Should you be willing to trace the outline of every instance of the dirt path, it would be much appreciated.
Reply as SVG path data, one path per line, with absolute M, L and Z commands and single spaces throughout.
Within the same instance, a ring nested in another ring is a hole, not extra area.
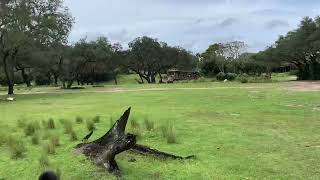
M 320 81 L 295 81 L 297 82 L 292 82 L 288 83 L 288 86 L 286 88 L 290 90 L 302 92 L 311 91 L 320 91 Z

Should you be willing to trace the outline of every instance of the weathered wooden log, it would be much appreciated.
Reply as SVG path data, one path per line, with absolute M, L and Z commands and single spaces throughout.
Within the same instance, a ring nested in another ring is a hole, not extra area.
M 98 139 L 93 141 L 89 143 L 82 143 L 77 145 L 76 148 L 78 152 L 82 153 L 87 156 L 97 165 L 106 168 L 109 172 L 114 174 L 120 177 L 120 170 L 115 160 L 116 155 L 127 150 L 131 150 L 132 152 L 144 155 L 148 155 L 163 159 L 165 158 L 180 159 L 189 159 L 195 156 L 182 157 L 159 151 L 143 145 L 136 144 L 136 135 L 130 134 L 125 134 L 126 127 L 130 113 L 131 108 L 129 108 L 121 117 L 120 119 L 116 121 L 112 128 L 104 135 Z M 91 132 L 83 139 L 87 140 L 91 136 L 93 132 Z

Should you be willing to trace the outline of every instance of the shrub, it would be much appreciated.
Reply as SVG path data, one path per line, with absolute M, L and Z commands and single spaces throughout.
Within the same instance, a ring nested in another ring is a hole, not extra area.
M 40 85 L 38 86 L 44 85 L 48 85 L 52 82 L 50 80 L 46 75 L 42 74 L 38 74 L 35 78 L 35 81 L 36 85 Z
M 69 134 L 73 131 L 73 127 L 71 122 L 69 121 L 65 121 L 64 124 L 64 130 L 65 134 Z
M 224 81 L 226 78 L 226 74 L 222 72 L 221 72 L 216 75 L 216 79 L 220 81 Z
M 80 124 L 83 123 L 83 118 L 79 116 L 77 116 L 76 119 L 76 123 Z
M 149 120 L 150 119 L 146 116 L 144 119 L 144 123 L 147 130 L 150 131 L 154 129 L 154 122 Z
M 33 145 L 38 145 L 40 141 L 39 134 L 40 133 L 36 133 L 32 136 L 31 141 Z
M 86 123 L 87 128 L 90 132 L 91 131 L 95 130 L 95 125 L 93 121 L 89 120 L 87 120 Z
M 73 141 L 77 141 L 78 139 L 77 135 L 75 131 L 72 131 L 70 134 L 70 140 Z
M 248 79 L 246 78 L 241 78 L 240 81 L 242 83 L 248 83 Z
M 40 126 L 39 123 L 35 121 L 35 122 L 28 123 L 25 127 L 24 130 L 26 136 L 30 136 L 34 134 L 39 128 L 40 130 Z
M 50 129 L 55 129 L 55 123 L 53 119 L 51 118 L 50 118 L 47 123 L 47 128 Z
M 23 141 L 22 140 L 12 139 L 14 138 L 9 138 L 7 142 L 11 153 L 11 157 L 12 159 L 16 159 L 24 157 L 24 154 L 27 150 L 24 145 Z
M 232 73 L 229 73 L 225 74 L 225 79 L 232 81 L 236 79 L 237 75 L 238 74 Z
M 46 153 L 42 153 L 39 159 L 39 164 L 41 168 L 47 168 L 49 165 L 49 159 L 47 154 Z
M 167 141 L 167 143 L 171 144 L 176 143 L 176 134 L 175 130 L 173 126 L 170 126 L 167 131 L 166 137 Z
M 55 148 L 56 148 L 54 144 L 50 143 L 46 143 L 45 145 L 44 143 L 43 149 L 45 153 L 50 154 L 55 154 Z
M 55 136 L 51 137 L 51 138 L 50 142 L 51 140 L 51 144 L 53 144 L 55 146 L 59 146 L 60 144 L 60 140 L 59 136 Z
M 100 123 L 100 116 L 96 116 L 91 120 L 95 123 Z

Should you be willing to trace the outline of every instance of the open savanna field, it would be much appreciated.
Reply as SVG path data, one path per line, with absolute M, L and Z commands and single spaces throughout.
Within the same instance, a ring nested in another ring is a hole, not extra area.
M 139 135 L 138 143 L 144 144 L 163 151 L 184 156 L 193 155 L 197 158 L 186 160 L 162 160 L 126 152 L 117 156 L 117 161 L 125 179 L 315 179 L 320 179 L 320 92 L 315 89 L 311 91 L 301 88 L 301 84 L 294 82 L 284 82 L 251 84 L 207 82 L 186 83 L 153 85 L 121 85 L 117 86 L 107 85 L 103 87 L 89 87 L 77 90 L 64 90 L 52 87 L 37 87 L 30 90 L 23 88 L 17 88 L 16 101 L 10 102 L 0 101 L 0 144 L 0 179 L 36 179 L 43 170 L 47 168 L 60 171 L 62 179 L 110 179 L 115 178 L 103 169 L 97 167 L 83 155 L 77 154 L 73 149 L 89 131 L 88 127 L 94 118 L 95 130 L 90 140 L 95 139 L 103 135 L 128 107 L 132 107 L 131 115 L 128 124 L 128 131 Z M 21 157 L 13 152 L 21 146 L 25 147 Z M 54 153 L 47 147 L 55 141 Z M 28 128 L 28 124 L 36 124 L 34 132 Z M 66 126 L 71 126 L 73 133 L 67 132 Z M 72 139 L 75 134 L 78 140 Z M 169 133 L 163 132 L 165 128 Z M 17 145 L 11 145 L 14 141 Z M 2 99 L 6 96 L 1 94 Z

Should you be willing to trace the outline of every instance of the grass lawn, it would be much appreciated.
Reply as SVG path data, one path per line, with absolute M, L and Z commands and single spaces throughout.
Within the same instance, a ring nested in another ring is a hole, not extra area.
M 17 101 L 10 103 L 0 101 L 0 121 L 2 144 L 0 148 L 0 179 L 36 179 L 43 169 L 39 163 L 39 159 L 43 153 L 43 146 L 49 142 L 46 137 L 60 137 L 60 144 L 53 155 L 49 155 L 49 168 L 61 170 L 62 179 L 108 179 L 113 178 L 102 169 L 98 168 L 83 156 L 75 153 L 73 148 L 88 132 L 86 125 L 87 120 L 99 115 L 102 120 L 96 124 L 97 129 L 94 133 L 92 139 L 99 137 L 109 129 L 111 122 L 117 119 L 127 107 L 132 106 L 131 119 L 138 122 L 141 127 L 139 132 L 142 136 L 138 142 L 161 150 L 183 156 L 196 155 L 196 159 L 182 161 L 168 160 L 161 160 L 128 153 L 117 156 L 117 160 L 123 173 L 124 179 L 316 179 L 320 179 L 320 92 L 296 92 L 285 90 L 282 83 L 273 83 L 251 84 L 205 82 L 199 83 L 148 85 L 107 86 L 102 88 L 88 88 L 84 90 L 65 91 L 54 88 L 36 88 L 30 91 L 35 94 L 16 95 Z M 37 133 L 40 138 L 40 145 L 32 145 L 31 138 L 25 135 L 23 128 L 17 127 L 19 119 L 29 122 L 40 122 L 41 130 Z M 26 152 L 23 158 L 15 159 L 11 158 L 12 153 L 6 142 L 7 136 L 22 140 L 26 148 Z M 168 144 L 161 132 L 161 126 L 173 126 L 176 134 L 176 143 Z M 79 141 L 70 141 L 70 135 L 64 133 L 64 123 L 61 119 L 71 122 Z M 56 128 L 51 130 L 44 128 L 42 121 L 53 117 Z M 154 130 L 147 131 L 144 125 L 145 118 L 154 122 Z M 84 123 L 79 123 L 74 122 L 77 116 L 84 118 Z M 136 158 L 137 162 L 128 162 L 132 158 Z M 19 89 L 18 93 L 27 92 Z M 48 92 L 41 95 L 42 90 Z

